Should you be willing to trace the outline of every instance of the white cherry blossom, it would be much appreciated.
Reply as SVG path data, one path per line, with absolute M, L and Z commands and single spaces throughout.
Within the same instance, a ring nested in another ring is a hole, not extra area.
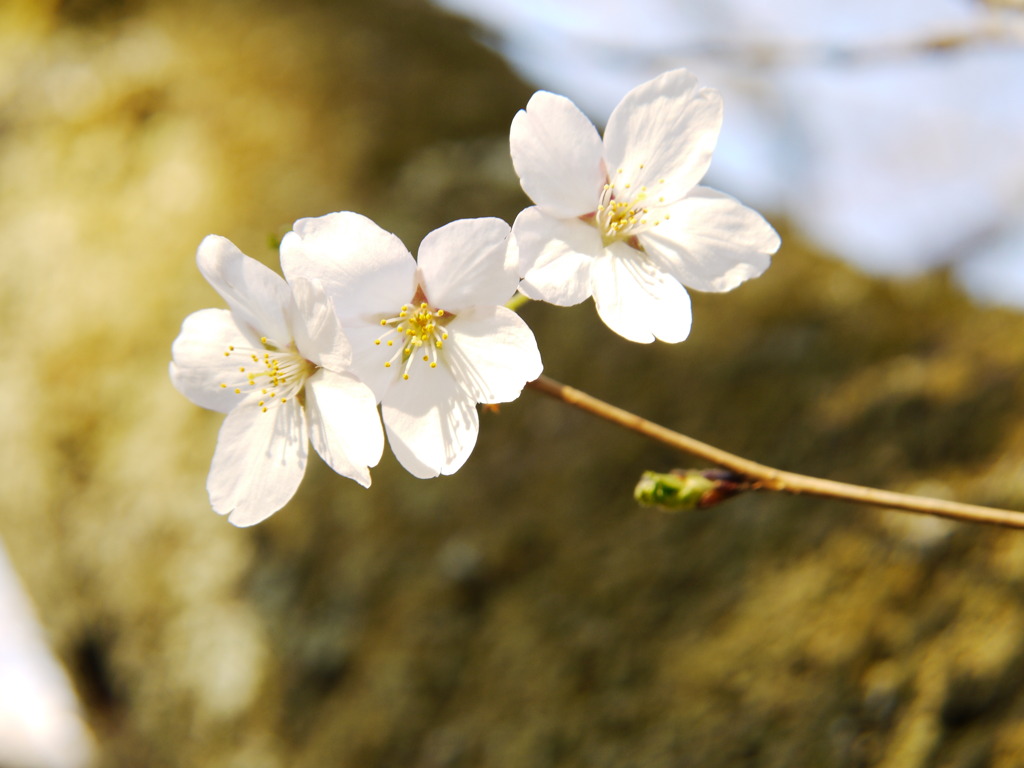
M 172 348 L 171 379 L 175 387 L 195 404 L 228 414 L 220 431 L 207 485 L 213 508 L 235 525 L 248 526 L 264 520 L 291 500 L 305 472 L 309 442 L 333 470 L 367 487 L 370 483 L 369 467 L 378 463 L 383 451 L 383 433 L 373 392 L 349 372 L 350 346 L 322 289 L 310 280 L 295 280 L 290 285 L 272 270 L 243 254 L 225 238 L 212 235 L 204 239 L 196 253 L 199 269 L 231 309 L 203 309 L 187 317 Z
M 352 344 L 352 368 L 378 397 L 389 442 L 396 457 L 411 474 L 423 478 L 454 473 L 465 463 L 474 446 L 480 429 L 476 404 L 509 402 L 517 398 L 525 384 L 540 375 L 542 366 L 534 335 L 518 315 L 502 305 L 517 291 L 518 275 L 508 248 L 509 225 L 495 218 L 456 221 L 430 233 L 420 244 L 418 263 L 400 240 L 358 213 L 342 212 L 298 221 L 282 243 L 282 267 L 290 280 L 305 278 L 322 283 Z
M 521 213 L 512 227 L 520 255 L 521 291 L 527 296 L 564 306 L 577 304 L 592 296 L 601 319 L 614 331 L 635 342 L 679 342 L 688 336 L 691 324 L 690 301 L 684 286 L 703 291 L 724 292 L 763 272 L 781 243 L 777 234 L 759 214 L 726 195 L 698 184 L 708 169 L 723 117 L 719 93 L 699 86 L 695 76 L 680 68 L 663 74 L 629 92 L 611 114 L 603 139 L 588 118 L 567 98 L 544 91 L 537 92 L 513 120 L 510 135 L 511 156 L 523 188 L 535 204 Z

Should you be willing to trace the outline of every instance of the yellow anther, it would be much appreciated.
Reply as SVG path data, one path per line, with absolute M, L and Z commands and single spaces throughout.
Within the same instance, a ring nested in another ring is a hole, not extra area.
M 385 362 L 384 367 L 386 368 L 390 368 L 391 366 L 391 362 L 389 361 L 387 362 Z
M 393 340 L 389 340 L 386 345 L 390 347 L 393 346 Z
M 437 363 L 435 362 L 431 362 L 430 365 L 431 368 L 435 368 L 437 367 Z
M 437 312 L 438 317 L 443 317 L 445 314 L 445 310 L 441 309 L 440 308 Z
M 262 344 L 267 344 L 268 340 L 269 339 L 265 336 L 262 336 L 260 340 Z
M 240 366 L 239 371 L 244 373 L 245 372 L 245 368 Z
M 385 319 L 381 319 L 380 321 L 380 325 L 382 326 L 386 326 L 387 324 L 387 320 Z
M 224 383 L 222 383 L 220 384 L 221 388 L 225 388 L 228 386 Z
M 224 356 L 230 356 L 230 352 L 226 352 L 225 351 Z
M 429 356 L 428 355 L 424 355 L 422 358 L 425 362 L 429 360 Z
M 265 407 L 263 407 L 262 410 L 263 413 L 266 413 L 268 409 Z
M 233 345 L 229 345 L 229 351 L 234 351 L 235 347 Z
M 406 373 L 404 374 L 403 375 L 403 380 L 407 380 L 409 379 L 409 375 Z
M 264 401 L 259 401 L 258 405 L 260 406 L 264 406 L 265 405 Z
M 237 388 L 234 390 L 236 394 L 241 394 L 241 389 Z

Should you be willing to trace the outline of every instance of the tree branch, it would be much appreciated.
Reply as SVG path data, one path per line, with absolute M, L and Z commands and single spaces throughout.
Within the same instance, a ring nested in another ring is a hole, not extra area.
M 526 386 L 572 406 L 683 452 L 729 470 L 751 482 L 755 489 L 779 491 L 796 495 L 808 495 L 931 515 L 967 522 L 991 524 L 1024 529 L 1024 513 L 894 492 L 814 477 L 781 470 L 746 459 L 662 426 L 543 375 Z

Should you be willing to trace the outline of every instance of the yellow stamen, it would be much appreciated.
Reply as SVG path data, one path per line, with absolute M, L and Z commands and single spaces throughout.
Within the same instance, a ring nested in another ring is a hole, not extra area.
M 429 368 L 437 368 L 437 350 L 443 347 L 442 341 L 448 337 L 443 328 L 453 317 L 448 311 L 431 307 L 421 287 L 416 293 L 413 304 L 404 304 L 398 315 L 381 320 L 381 324 L 391 328 L 373 341 L 376 346 L 394 347 L 393 355 L 383 363 L 385 368 L 400 367 L 402 380 L 409 380 L 417 358 L 427 364 Z

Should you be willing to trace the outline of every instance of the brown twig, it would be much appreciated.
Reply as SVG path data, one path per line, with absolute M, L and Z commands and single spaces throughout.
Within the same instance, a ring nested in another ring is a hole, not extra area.
M 746 459 L 662 426 L 543 375 L 527 386 L 561 401 L 668 446 L 732 471 L 756 484 L 757 489 L 822 497 L 942 517 L 967 522 L 991 524 L 1024 529 L 1024 513 L 894 492 L 814 477 L 781 470 Z

